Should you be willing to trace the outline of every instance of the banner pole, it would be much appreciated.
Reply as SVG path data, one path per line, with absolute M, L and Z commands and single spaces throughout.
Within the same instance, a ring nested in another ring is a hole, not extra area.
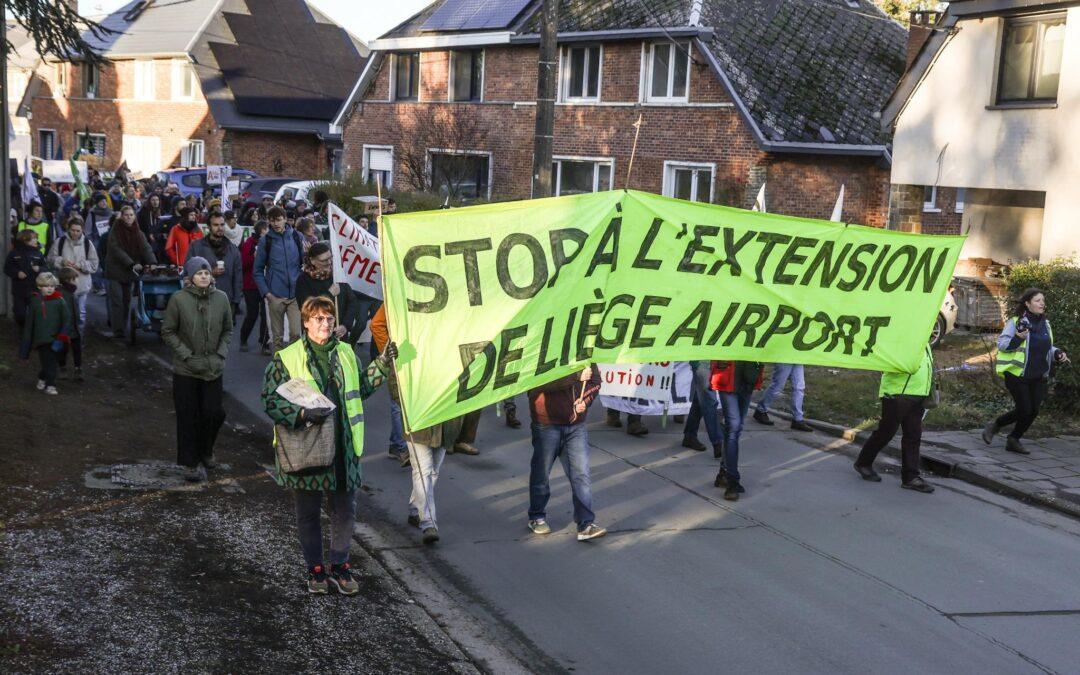
M 639 112 L 639 117 L 636 123 L 633 124 L 636 130 L 630 158 L 627 171 L 626 180 L 624 185 L 624 189 L 629 189 L 630 185 L 629 185 L 640 133 L 641 126 L 643 125 L 643 115 Z

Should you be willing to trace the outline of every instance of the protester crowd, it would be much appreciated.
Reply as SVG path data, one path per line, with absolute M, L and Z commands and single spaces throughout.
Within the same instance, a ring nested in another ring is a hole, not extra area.
M 253 334 L 263 354 L 271 357 L 263 378 L 262 401 L 275 429 L 276 482 L 294 493 L 299 538 L 311 593 L 355 594 L 359 587 L 349 567 L 348 554 L 362 472 L 360 458 L 367 440 L 362 402 L 386 382 L 391 403 L 389 456 L 411 471 L 412 485 L 407 520 L 427 545 L 440 541 L 436 499 L 439 477 L 448 454 L 476 455 L 480 411 L 406 434 L 394 363 L 398 352 L 381 302 L 333 280 L 333 252 L 318 227 L 326 222 L 326 196 L 318 193 L 314 205 L 265 198 L 256 206 L 221 202 L 209 188 L 200 198 L 183 197 L 175 185 L 120 176 L 109 183 L 91 175 L 92 196 L 82 201 L 77 190 L 40 180 L 38 201 L 28 203 L 12 224 L 14 242 L 3 271 L 10 277 L 22 359 L 37 351 L 40 366 L 37 389 L 54 396 L 70 355 L 74 380 L 81 381 L 87 298 L 92 293 L 107 296 L 109 337 L 124 338 L 136 285 L 145 271 L 169 264 L 182 283 L 165 308 L 160 335 L 173 354 L 173 392 L 177 423 L 177 461 L 189 481 L 205 481 L 215 468 L 214 441 L 224 421 L 223 374 L 235 326 L 239 323 L 239 351 L 247 352 Z M 804 417 L 805 375 L 801 364 L 773 364 L 771 383 L 754 406 L 753 393 L 762 389 L 766 364 L 716 360 L 691 362 L 690 408 L 683 422 L 683 446 L 702 453 L 709 448 L 698 439 L 702 423 L 720 469 L 713 483 L 732 502 L 746 492 L 739 468 L 740 439 L 749 419 L 765 427 L 775 424 L 768 411 L 790 381 L 791 429 L 812 432 Z M 594 519 L 586 414 L 601 392 L 600 368 L 594 364 L 527 392 L 533 452 L 530 464 L 527 527 L 538 536 L 552 532 L 545 514 L 551 494 L 549 474 L 558 460 L 570 483 L 577 540 L 590 541 L 607 533 Z M 1069 358 L 1054 342 L 1043 291 L 1025 292 L 999 339 L 997 368 L 1014 400 L 1015 409 L 988 423 L 982 436 L 987 443 L 1008 427 L 1007 450 L 1026 453 L 1020 440 L 1039 412 L 1051 368 Z M 916 373 L 882 373 L 879 391 L 882 418 L 853 465 L 863 480 L 882 481 L 873 464 L 879 453 L 901 429 L 901 487 L 919 492 L 934 491 L 919 473 L 922 421 L 937 399 L 932 351 L 928 347 Z M 650 432 L 640 414 L 628 414 L 626 432 L 638 438 Z M 324 557 L 320 509 L 325 500 L 330 518 L 330 553 Z M 508 428 L 521 427 L 512 397 L 502 403 Z M 606 425 L 622 428 L 621 413 L 608 408 Z M 362 217 L 358 225 L 374 231 L 373 223 Z

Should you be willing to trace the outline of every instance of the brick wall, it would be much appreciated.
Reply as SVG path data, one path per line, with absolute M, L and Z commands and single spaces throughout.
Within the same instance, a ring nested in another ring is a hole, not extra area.
M 324 174 L 330 169 L 325 146 L 314 135 L 290 134 L 278 134 L 262 132 L 245 132 L 225 130 L 222 146 L 222 159 L 224 163 L 250 170 L 264 176 L 293 176 L 305 179 L 313 178 Z
M 957 188 L 947 187 L 939 187 L 937 192 L 936 211 L 924 211 L 924 186 L 895 184 L 890 186 L 891 199 L 889 214 L 889 227 L 893 229 L 931 234 L 960 234 L 962 229 L 962 214 L 956 211 Z
M 556 106 L 555 156 L 614 158 L 614 188 L 629 187 L 662 194 L 665 161 L 715 164 L 714 201 L 749 207 L 762 178 L 768 178 L 769 211 L 809 217 L 829 217 L 841 183 L 846 186 L 845 219 L 883 227 L 888 203 L 888 175 L 873 159 L 763 154 L 721 83 L 700 55 L 690 69 L 690 105 L 659 105 L 639 103 L 643 44 L 637 41 L 604 44 L 600 104 L 560 104 Z M 450 127 L 459 115 L 470 133 L 457 149 L 492 152 L 492 197 L 495 201 L 530 197 L 536 85 L 536 47 L 502 46 L 486 48 L 483 104 L 447 104 L 447 52 L 425 52 L 421 59 L 421 94 L 419 102 L 387 103 L 392 59 L 385 59 L 362 103 L 355 108 L 344 127 L 344 162 L 347 169 L 361 170 L 364 144 L 395 147 L 394 185 L 409 190 L 402 154 L 422 135 L 415 126 L 435 120 Z M 627 172 L 639 115 L 643 122 L 632 174 L 627 183 Z

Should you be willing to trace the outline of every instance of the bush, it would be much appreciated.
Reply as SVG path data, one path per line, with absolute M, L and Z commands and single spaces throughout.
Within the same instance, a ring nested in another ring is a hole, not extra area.
M 1053 329 L 1055 345 L 1066 350 L 1072 358 L 1080 358 L 1080 267 L 1076 259 L 1061 258 L 1045 263 L 1034 261 L 1013 265 L 1007 277 L 1008 290 L 1015 300 L 1028 288 L 1037 287 L 1046 292 L 1047 312 Z M 1048 401 L 1051 406 L 1074 413 L 1080 412 L 1080 365 L 1069 364 L 1055 368 L 1052 394 Z
M 355 219 L 363 213 L 363 205 L 353 198 L 357 196 L 377 195 L 376 184 L 363 181 L 359 172 L 351 172 L 342 179 L 323 177 L 327 182 L 322 188 L 327 194 L 330 200 Z M 397 213 L 405 213 L 441 209 L 446 203 L 446 196 L 431 193 L 390 190 L 384 188 L 382 194 L 384 198 L 392 198 L 397 202 Z M 456 207 L 464 204 L 450 199 L 450 205 Z M 469 205 L 483 202 L 470 200 Z

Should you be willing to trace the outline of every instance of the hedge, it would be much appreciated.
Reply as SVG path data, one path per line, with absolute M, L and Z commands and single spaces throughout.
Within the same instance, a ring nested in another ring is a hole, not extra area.
M 1075 362 L 1056 367 L 1052 381 L 1052 391 L 1047 403 L 1051 407 L 1075 413 L 1080 411 L 1080 266 L 1076 259 L 1061 258 L 1045 263 L 1033 261 L 1012 266 L 1006 279 L 1011 296 L 1015 301 L 1028 288 L 1039 288 L 1046 292 L 1047 314 L 1053 329 L 1055 345 L 1066 350 Z
M 363 212 L 363 205 L 352 197 L 374 195 L 377 191 L 376 185 L 362 180 L 359 172 L 351 172 L 342 179 L 326 178 L 327 182 L 322 188 L 328 195 L 330 200 L 346 211 L 351 217 L 356 218 Z M 393 198 L 397 204 L 397 212 L 404 213 L 441 209 L 446 203 L 445 196 L 431 193 L 408 191 L 389 190 L 383 189 L 382 194 L 384 198 Z M 452 199 L 449 205 L 454 207 L 463 205 Z M 485 202 L 472 200 L 469 205 Z

